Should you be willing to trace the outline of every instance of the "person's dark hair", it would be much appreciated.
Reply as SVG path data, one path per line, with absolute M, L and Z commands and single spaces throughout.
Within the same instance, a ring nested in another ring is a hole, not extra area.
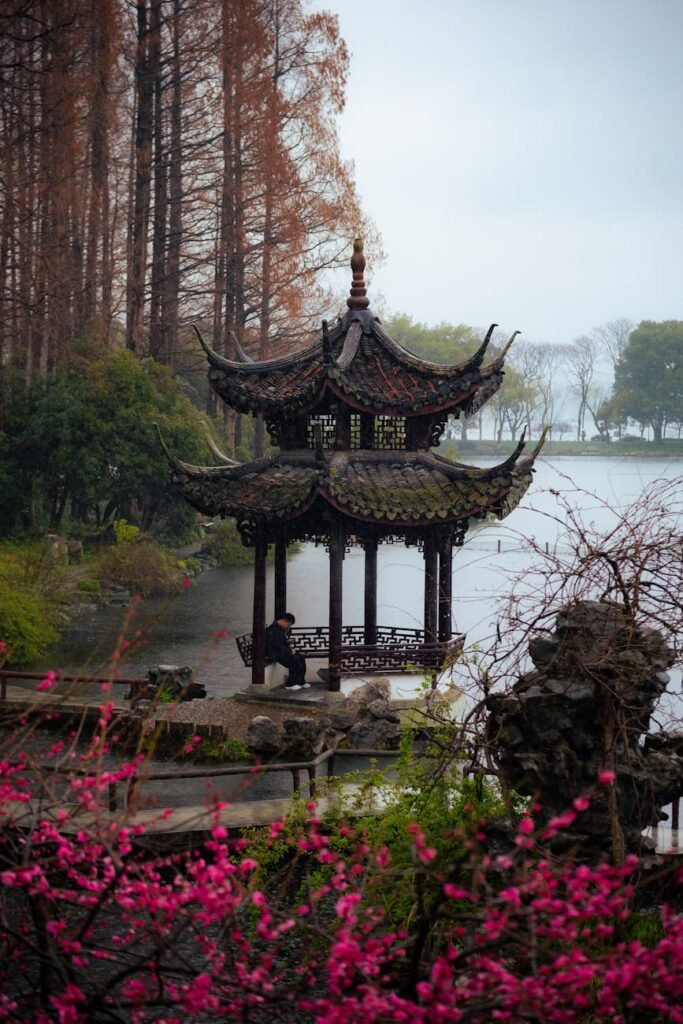
M 293 614 L 289 612 L 285 612 L 280 618 L 289 622 L 293 625 L 296 620 Z

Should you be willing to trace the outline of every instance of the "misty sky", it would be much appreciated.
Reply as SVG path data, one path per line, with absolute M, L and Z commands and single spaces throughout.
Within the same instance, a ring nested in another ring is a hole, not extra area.
M 388 261 L 374 276 L 369 295 L 383 294 L 388 312 L 402 311 L 431 324 L 443 320 L 480 326 L 496 320 L 506 331 L 519 328 L 528 340 L 567 341 L 610 319 L 683 319 L 683 140 L 683 0 L 316 0 L 315 6 L 335 11 L 352 55 L 347 108 L 341 120 L 342 153 L 355 162 L 356 178 L 364 206 L 382 233 Z

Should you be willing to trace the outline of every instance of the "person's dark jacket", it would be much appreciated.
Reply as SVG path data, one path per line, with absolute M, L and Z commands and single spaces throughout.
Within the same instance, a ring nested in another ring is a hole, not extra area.
M 267 662 L 279 662 L 284 659 L 286 662 L 292 655 L 288 635 L 286 630 L 279 626 L 277 622 L 273 622 L 265 629 L 265 656 Z

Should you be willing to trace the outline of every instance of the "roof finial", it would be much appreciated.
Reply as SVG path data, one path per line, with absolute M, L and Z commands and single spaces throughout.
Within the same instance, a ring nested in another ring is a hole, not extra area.
M 363 274 L 366 264 L 365 258 L 363 254 L 363 240 L 360 238 L 356 238 L 353 245 L 353 254 L 351 259 L 352 279 L 352 285 L 350 291 L 350 295 L 347 301 L 347 308 L 360 310 L 367 309 L 369 305 L 369 300 L 366 294 L 366 288 Z

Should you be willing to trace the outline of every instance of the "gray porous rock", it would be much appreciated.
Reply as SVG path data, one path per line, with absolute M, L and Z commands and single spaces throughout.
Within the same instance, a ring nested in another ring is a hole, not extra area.
M 323 721 L 302 717 L 287 719 L 283 722 L 283 753 L 287 758 L 310 759 L 330 747 L 337 745 L 340 736 Z
M 388 700 L 376 699 L 367 704 L 362 710 L 362 717 L 371 719 L 381 719 L 398 724 L 400 719 L 398 714 L 391 706 Z
M 194 682 L 192 675 L 192 669 L 188 666 L 179 666 L 162 664 L 148 669 L 146 685 L 131 685 L 126 698 L 136 704 L 141 700 L 147 700 L 153 702 L 163 699 L 173 702 L 179 702 L 193 700 L 206 697 L 206 689 L 202 684 Z
M 487 735 L 507 784 L 518 792 L 538 799 L 541 819 L 547 820 L 571 808 L 573 799 L 590 793 L 590 808 L 579 813 L 571 827 L 560 832 L 553 841 L 557 849 L 570 849 L 587 859 L 606 859 L 614 854 L 615 823 L 627 851 L 646 852 L 653 846 L 641 833 L 665 817 L 661 809 L 683 793 L 683 734 L 649 733 L 651 716 L 666 686 L 674 655 L 658 631 L 638 626 L 622 605 L 604 602 L 585 602 L 567 606 L 558 613 L 553 634 L 530 642 L 529 651 L 535 668 L 517 681 L 509 693 L 487 696 Z M 615 772 L 614 794 L 618 821 L 610 814 L 610 788 L 598 784 L 598 776 L 605 767 Z
M 248 725 L 245 737 L 245 744 L 252 753 L 262 756 L 268 756 L 279 753 L 284 741 L 284 731 L 281 726 L 266 716 L 255 716 Z
M 347 739 L 350 747 L 357 749 L 374 749 L 391 750 L 400 748 L 402 733 L 400 725 L 383 719 L 364 719 L 359 721 L 347 732 Z
M 389 680 L 385 678 L 381 677 L 379 678 L 370 680 L 358 687 L 349 694 L 344 704 L 367 705 L 376 700 L 382 700 L 387 701 L 390 699 L 391 689 Z
M 358 718 L 358 705 L 351 704 L 349 708 L 345 702 L 339 706 L 333 708 L 325 718 L 330 728 L 336 731 L 346 732 L 354 725 Z

